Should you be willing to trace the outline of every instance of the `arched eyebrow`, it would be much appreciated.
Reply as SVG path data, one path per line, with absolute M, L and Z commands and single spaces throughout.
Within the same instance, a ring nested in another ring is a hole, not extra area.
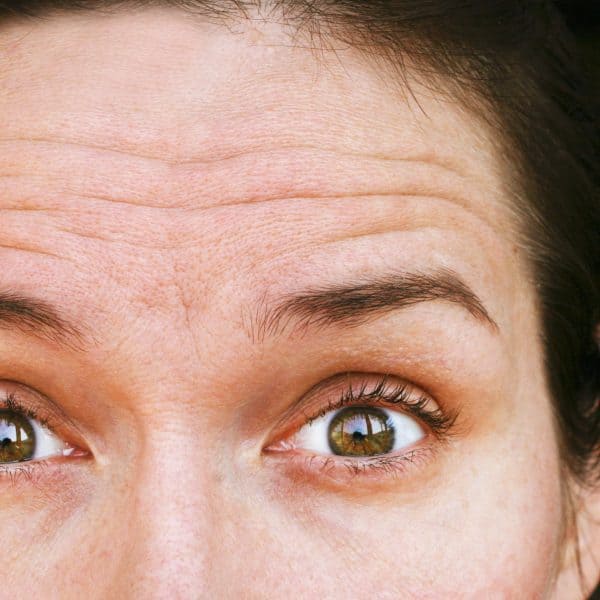
M 249 335 L 254 342 L 260 342 L 285 330 L 293 324 L 293 331 L 325 328 L 333 326 L 354 327 L 394 311 L 404 309 L 423 302 L 444 301 L 453 303 L 463 308 L 474 318 L 497 332 L 498 326 L 478 296 L 457 274 L 450 270 L 441 269 L 432 273 L 410 272 L 395 273 L 358 282 L 328 285 L 287 295 L 271 306 L 263 301 L 250 320 Z
M 4 291 L 0 291 L 0 329 L 16 329 L 28 334 L 62 344 L 79 347 L 84 337 L 82 332 L 74 323 L 70 322 L 60 314 L 59 310 L 43 300 L 25 295 Z

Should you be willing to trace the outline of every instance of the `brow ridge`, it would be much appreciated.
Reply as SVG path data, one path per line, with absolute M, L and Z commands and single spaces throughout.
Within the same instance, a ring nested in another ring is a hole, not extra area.
M 79 345 L 83 338 L 82 330 L 62 316 L 58 310 L 43 300 L 8 291 L 0 291 L 0 329 L 16 329 L 26 333 L 58 343 L 67 343 L 71 345 Z
M 292 333 L 314 329 L 328 328 L 332 326 L 355 327 L 391 312 L 403 309 L 425 302 L 444 301 L 459 305 L 477 320 L 489 326 L 492 330 L 497 331 L 498 327 L 478 296 L 456 273 L 448 269 L 440 269 L 430 273 L 418 272 L 400 272 L 356 282 L 317 287 L 297 293 L 288 294 L 273 305 L 269 305 L 266 300 L 260 302 L 251 321 L 249 335 L 254 342 L 263 342 L 266 338 L 275 336 L 288 329 L 293 323 Z

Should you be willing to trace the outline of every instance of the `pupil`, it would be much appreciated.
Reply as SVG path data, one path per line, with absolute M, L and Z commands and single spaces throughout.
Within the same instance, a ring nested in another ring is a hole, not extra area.
M 393 449 L 395 440 L 395 430 L 386 413 L 381 409 L 374 407 L 349 407 L 339 411 L 330 422 L 328 433 L 328 440 L 331 451 L 337 455 L 344 456 L 367 457 L 390 453 Z

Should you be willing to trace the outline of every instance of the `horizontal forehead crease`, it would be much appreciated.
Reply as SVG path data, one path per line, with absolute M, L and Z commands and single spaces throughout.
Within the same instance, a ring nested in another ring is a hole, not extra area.
M 463 204 L 464 177 L 448 167 L 434 162 L 428 156 L 410 155 L 402 157 L 380 156 L 320 149 L 316 147 L 294 147 L 240 152 L 218 159 L 185 161 L 180 163 L 172 163 L 77 145 L 27 140 L 0 140 L 0 209 L 33 210 L 37 208 L 82 208 L 87 200 L 135 207 L 201 209 L 288 199 L 331 198 L 395 195 L 439 195 Z
M 499 187 L 493 176 L 493 156 L 480 131 L 475 135 L 463 113 L 428 96 L 419 99 L 419 108 L 393 86 L 386 87 L 373 67 L 357 60 L 355 54 L 343 52 L 338 62 L 324 58 L 320 64 L 310 51 L 278 44 L 251 44 L 246 37 L 181 25 L 161 18 L 161 26 L 143 21 L 74 21 L 59 28 L 51 23 L 26 31 L 16 48 L 1 58 L 0 115 L 0 208 L 4 213 L 2 229 L 14 236 L 16 213 L 45 211 L 43 227 L 58 225 L 57 231 L 147 242 L 148 237 L 163 242 L 162 228 L 167 214 L 173 214 L 171 231 L 189 228 L 200 221 L 180 222 L 190 211 L 256 205 L 234 217 L 269 213 L 270 220 L 281 207 L 290 215 L 322 199 L 338 215 L 355 199 L 386 197 L 400 206 L 404 197 L 442 198 L 490 220 L 490 201 Z M 139 37 L 122 36 L 134 26 Z M 39 219 L 29 218 L 30 227 L 40 228 Z M 70 38 L 69 44 L 56 44 L 58 38 Z M 79 52 L 64 52 L 75 45 Z

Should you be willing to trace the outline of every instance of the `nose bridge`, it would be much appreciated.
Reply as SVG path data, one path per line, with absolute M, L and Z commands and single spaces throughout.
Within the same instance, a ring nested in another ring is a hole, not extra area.
M 136 465 L 133 487 L 130 491 L 128 506 L 127 531 L 122 534 L 127 540 L 128 551 L 122 562 L 115 585 L 117 597 L 166 598 L 199 598 L 210 594 L 210 558 L 216 556 L 214 529 L 219 519 L 215 509 L 214 487 L 207 464 L 197 458 L 203 454 L 200 449 L 194 450 L 195 440 L 190 438 L 190 434 L 176 431 L 163 432 L 149 439 L 139 465 Z

